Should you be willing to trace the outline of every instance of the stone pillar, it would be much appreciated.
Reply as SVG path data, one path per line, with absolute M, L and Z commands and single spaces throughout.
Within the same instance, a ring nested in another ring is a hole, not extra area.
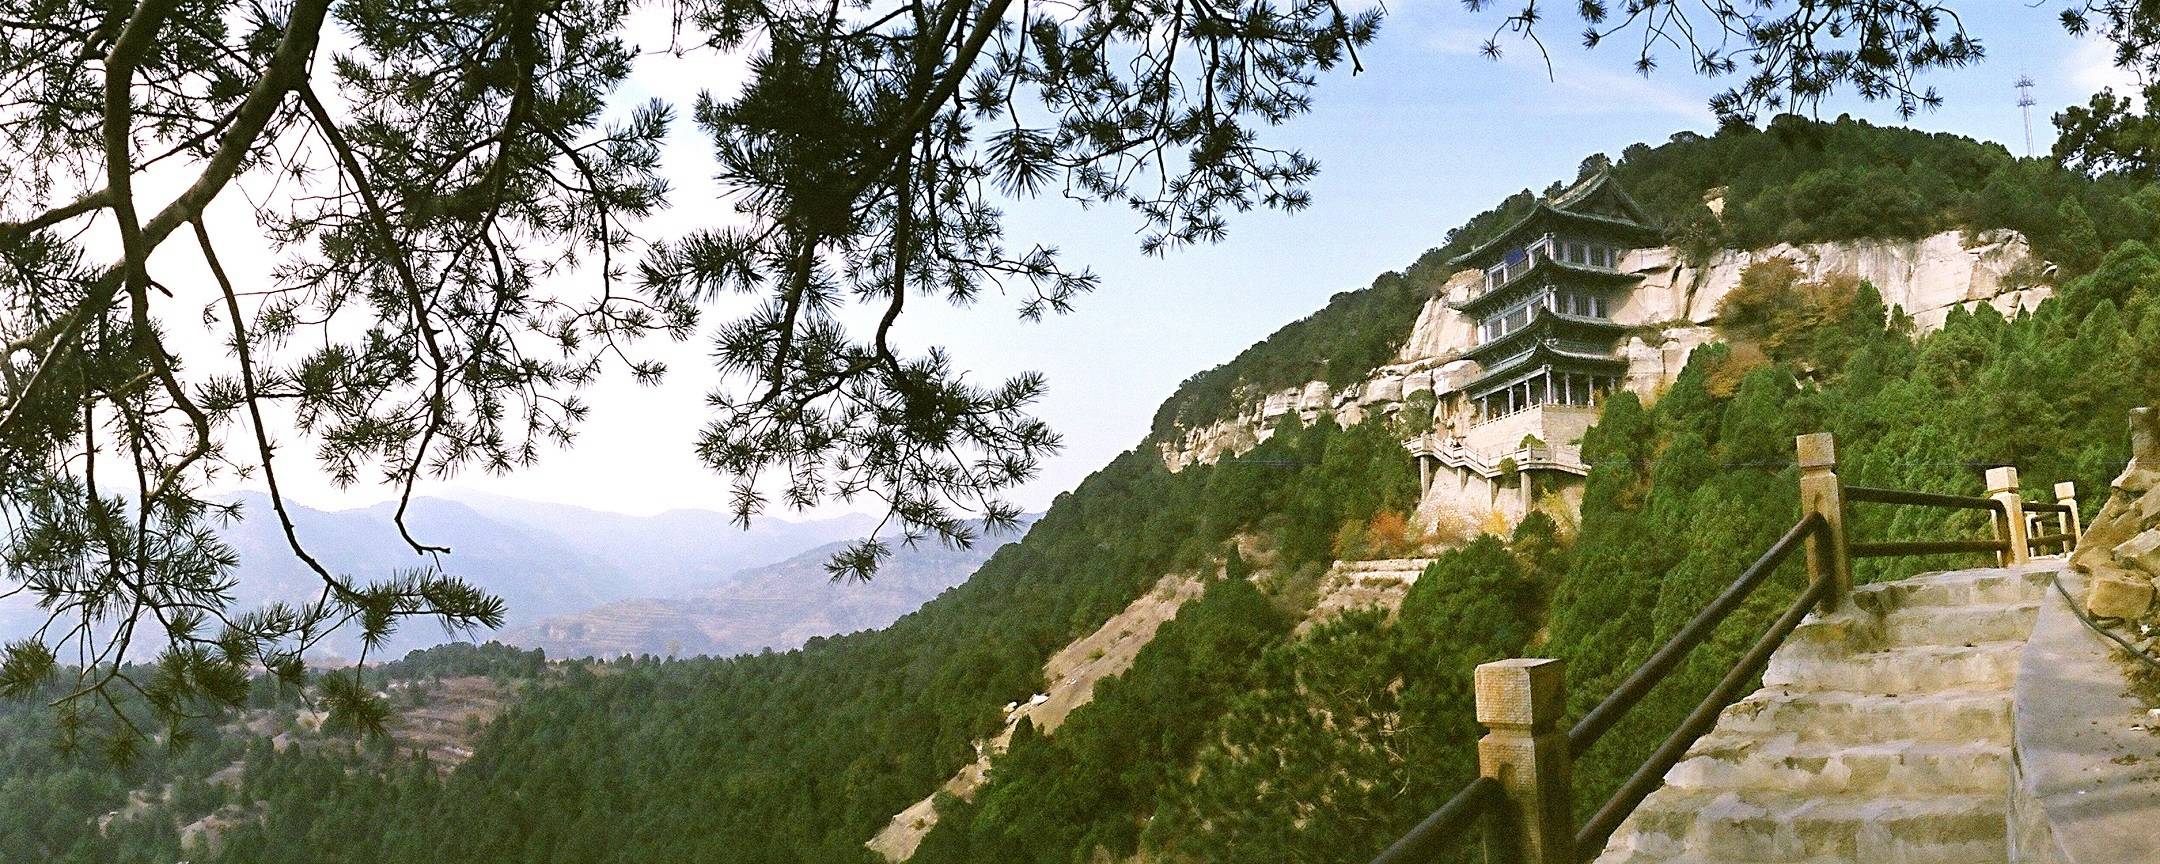
M 1566 733 L 1558 726 L 1565 707 L 1564 662 L 1556 659 L 1511 659 L 1478 665 L 1474 675 L 1477 721 L 1489 730 L 1478 745 L 1480 775 L 1498 780 L 1504 792 L 1503 815 L 1511 829 L 1487 835 L 1487 860 L 1526 864 L 1578 864 L 1573 853 L 1573 805 L 1570 756 Z
M 2028 522 L 2023 506 L 2017 469 L 2009 466 L 1988 469 L 1986 473 L 1987 497 L 1994 499 L 1999 505 L 1998 522 L 1998 538 L 2006 542 L 2009 546 L 1999 557 L 1999 562 L 2005 566 L 2024 564 L 2030 557 Z
M 1800 508 L 1803 519 L 1810 514 L 1821 515 L 1823 527 L 1810 538 L 1806 548 L 1807 566 L 1811 582 L 1827 582 L 1832 586 L 1822 602 L 1822 612 L 1839 609 L 1852 592 L 1853 580 L 1846 528 L 1842 482 L 1835 472 L 1836 464 L 1835 442 L 1832 433 L 1812 433 L 1796 437 L 1797 460 L 1800 470 Z
M 1427 456 L 1422 455 L 1415 457 L 1418 465 L 1421 497 L 1429 493 L 1432 487 L 1434 470 L 1434 458 Z
M 2077 508 L 2076 491 L 2074 482 L 2065 481 L 2055 484 L 2054 491 L 2057 498 L 2057 503 L 2068 508 L 2067 512 L 2058 514 L 2059 532 L 2068 534 L 2071 539 L 2064 544 L 2064 551 L 2066 555 L 2075 550 L 2078 538 L 2082 533 L 2081 516 Z

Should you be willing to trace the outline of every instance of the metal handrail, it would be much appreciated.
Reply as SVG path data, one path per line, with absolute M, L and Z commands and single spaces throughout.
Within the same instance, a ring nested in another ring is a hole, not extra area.
M 1439 853 L 1446 851 L 1460 840 L 1473 820 L 1496 809 L 1501 800 L 1501 784 L 1491 777 L 1479 777 L 1473 780 L 1448 801 L 1375 858 L 1371 864 L 1418 864 L 1437 859 Z
M 1941 554 L 1987 552 L 2003 552 L 2009 548 L 2009 542 L 1999 540 L 1902 541 L 1847 544 L 1852 558 L 1934 555 Z
M 1816 579 L 1810 583 L 1765 634 L 1748 651 L 1689 716 L 1575 835 L 1574 846 L 1581 860 L 1592 860 L 1616 828 L 1662 781 L 1663 776 L 1683 758 L 1688 748 L 1713 727 L 1719 715 L 1754 679 L 1771 655 L 1827 595 L 1831 582 Z
M 2006 517 L 2005 503 L 1996 499 L 1850 485 L 1844 485 L 1843 492 L 1847 502 L 1926 506 L 1989 511 L 1998 519 Z M 1864 558 L 1972 553 L 2007 553 L 2011 548 L 2011 542 L 2003 537 L 1992 539 L 1970 540 L 1865 542 L 1852 542 L 1847 545 L 1850 558 Z M 2073 514 L 2075 508 L 2064 503 L 2021 501 L 2021 506 L 2025 513 Z M 2073 533 L 2067 531 L 2027 537 L 2026 547 L 2066 544 L 2076 538 Z
M 1981 497 L 1963 496 L 1852 485 L 1843 485 L 1843 490 L 1846 500 L 1856 502 L 1943 507 L 1950 508 L 2001 511 L 2001 504 L 1993 499 Z
M 1595 859 L 1608 839 L 1752 682 L 1812 611 L 1835 612 L 1853 589 L 1850 562 L 1854 558 L 1988 552 L 2012 564 L 2026 560 L 2034 546 L 2059 545 L 2066 553 L 2074 548 L 2079 530 L 2073 485 L 2056 484 L 2057 502 L 2023 502 L 2014 467 L 1989 470 L 1989 498 L 1847 485 L 1836 476 L 1834 442 L 1825 432 L 1799 439 L 1802 518 L 1567 731 L 1565 749 L 1500 758 L 1480 770 L 1494 773 L 1471 784 L 1375 859 L 1372 864 L 1397 864 L 1433 860 L 1442 843 L 1463 835 L 1470 820 L 1491 808 L 1487 831 L 1516 831 L 1515 844 L 1487 841 L 1488 864 L 1496 854 L 1512 858 L 1570 847 L 1581 861 Z M 1544 809 L 1548 802 L 1573 800 L 1567 771 L 1785 563 L 1803 547 L 1808 553 L 1808 584 L 1684 720 L 1569 839 L 1565 822 Z M 1484 717 L 1487 667 L 1494 667 L 1495 706 L 1507 722 L 1490 730 L 1489 737 L 1504 738 L 1503 749 L 1543 737 L 1522 730 L 1549 729 L 1562 708 L 1558 660 L 1522 660 L 1479 666 L 1479 707 Z M 1853 502 L 1986 511 L 1994 516 L 1996 538 L 1856 543 L 1848 535 Z M 1557 780 L 1544 780 L 1547 758 L 1558 762 Z M 1529 687 L 1551 699 L 1520 704 Z M 2058 515 L 2056 532 L 2040 534 L 2050 526 L 2036 514 Z M 1508 785 L 1477 788 L 1492 777 L 1513 778 Z M 1515 824 L 1512 817 L 1536 807 L 1535 815 Z M 1486 794 L 1498 797 L 1496 802 L 1478 803 Z
M 1670 672 L 1671 668 L 1696 647 L 1786 561 L 1826 524 L 1820 514 L 1810 513 L 1790 529 L 1732 583 L 1566 733 L 1571 757 L 1581 755 Z M 1490 777 L 1478 777 L 1431 815 L 1372 860 L 1372 864 L 1406 864 L 1435 860 L 1436 853 L 1463 835 L 1469 821 L 1497 802 L 1500 786 Z M 1828 590 L 1825 583 L 1816 583 L 1803 592 L 1803 602 L 1810 608 Z M 1722 689 L 1711 696 L 1719 700 L 1719 709 L 1733 698 Z M 1779 643 L 1791 628 L 1772 628 Z M 1689 743 L 1702 732 L 1689 736 Z
M 1695 647 L 1797 549 L 1824 524 L 1821 514 L 1811 513 L 1790 529 L 1728 587 L 1641 665 L 1615 690 L 1582 717 L 1568 733 L 1570 756 L 1581 756 Z

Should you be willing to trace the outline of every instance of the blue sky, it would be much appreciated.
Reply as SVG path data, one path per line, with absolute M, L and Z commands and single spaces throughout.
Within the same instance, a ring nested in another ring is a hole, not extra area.
M 904 322 L 911 345 L 945 344 L 961 365 L 987 378 L 1032 368 L 1048 374 L 1052 390 L 1038 412 L 1064 434 L 1067 447 L 1017 498 L 1037 509 L 1141 438 L 1157 405 L 1187 376 L 1227 360 L 1276 329 L 1440 244 L 1446 231 L 1515 191 L 1569 178 L 1584 155 L 1666 140 L 1674 131 L 1714 129 L 1705 100 L 1723 86 L 1674 67 L 1645 79 L 1627 70 L 1632 57 L 1619 50 L 1584 51 L 1572 43 L 1573 23 L 1557 19 L 1546 39 L 1555 46 L 1553 79 L 1532 47 L 1514 43 L 1497 63 L 1476 53 L 1498 16 L 1468 13 L 1453 0 L 1416 0 L 1393 8 L 1360 76 L 1335 74 L 1322 81 L 1315 112 L 1277 131 L 1277 142 L 1303 149 L 1322 164 L 1311 209 L 1295 215 L 1256 211 L 1234 221 L 1228 241 L 1154 259 L 1138 254 L 1137 221 L 1116 208 L 1087 211 L 1058 198 L 1013 202 L 1007 209 L 1011 245 L 1049 244 L 1103 276 L 1103 287 L 1070 315 L 1027 325 L 1011 314 L 1017 301 L 992 296 L 964 312 L 914 305 Z M 709 384 L 699 344 L 664 351 L 675 370 L 660 389 L 635 388 L 618 376 L 589 395 L 596 409 L 577 446 L 515 476 L 455 478 L 434 491 L 467 489 L 630 512 L 721 506 L 726 483 L 698 466 L 688 450 L 703 412 L 698 397 Z M 2110 68 L 2104 47 L 2070 39 L 2054 21 L 2055 3 L 2034 8 L 2013 0 L 1971 0 L 1967 22 L 1990 56 L 1978 66 L 1930 75 L 1949 102 L 1908 125 L 1994 140 L 2023 153 L 2023 130 L 2012 84 L 2022 72 L 2036 78 L 2034 132 L 2040 151 L 2053 139 L 2048 116 L 2105 84 L 2129 80 Z M 654 94 L 684 106 L 699 86 L 725 90 L 740 73 L 727 68 L 658 61 L 641 68 L 623 95 L 625 105 Z M 695 128 L 679 125 L 669 154 L 681 181 L 668 226 L 693 224 L 720 211 L 700 184 L 705 147 Z M 342 507 L 381 499 L 381 490 L 337 492 L 318 486 L 294 490 L 301 500 Z M 1890 106 L 1841 98 L 1823 106 L 1825 117 L 1844 112 L 1885 124 L 1900 122 Z

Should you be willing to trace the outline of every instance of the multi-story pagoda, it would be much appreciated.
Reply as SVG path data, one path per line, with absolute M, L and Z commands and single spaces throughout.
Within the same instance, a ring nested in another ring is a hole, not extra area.
M 1603 170 L 1554 198 L 1538 200 L 1531 213 L 1488 242 L 1453 260 L 1454 266 L 1483 270 L 1483 284 L 1454 307 L 1477 321 L 1476 344 L 1464 354 L 1483 369 L 1464 389 L 1481 424 L 1542 406 L 1586 406 L 1617 385 L 1627 366 L 1614 349 L 1624 327 L 1613 320 L 1613 311 L 1637 280 L 1619 268 L 1625 251 L 1659 242 L 1660 233 L 1641 209 Z
M 1442 427 L 1405 444 L 1418 462 L 1424 494 L 1464 511 L 1493 513 L 1512 523 L 1530 512 L 1539 493 L 1578 496 L 1587 468 L 1579 456 L 1579 439 L 1596 419 L 1598 397 L 1623 384 L 1629 364 L 1616 348 L 1628 326 L 1615 320 L 1640 280 L 1622 266 L 1628 251 L 1660 243 L 1660 233 L 1639 206 L 1602 170 L 1555 197 L 1539 200 L 1531 212 L 1490 241 L 1453 260 L 1454 265 L 1483 275 L 1452 308 L 1474 321 L 1473 343 L 1463 351 L 1466 377 L 1453 378 L 1439 395 Z

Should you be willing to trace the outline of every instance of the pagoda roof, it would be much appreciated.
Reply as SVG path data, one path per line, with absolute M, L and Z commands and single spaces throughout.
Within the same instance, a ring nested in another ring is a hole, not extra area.
M 1568 330 L 1589 331 L 1609 336 L 1626 329 L 1626 325 L 1604 318 L 1566 314 L 1540 308 L 1537 315 L 1525 326 L 1500 338 L 1472 347 L 1463 353 L 1464 358 L 1475 359 L 1489 356 L 1529 339 L 1546 335 L 1558 335 L 1555 331 Z
M 1635 222 L 1647 225 L 1653 222 L 1646 213 L 1612 178 L 1609 168 L 1602 168 L 1552 199 L 1552 204 L 1557 208 L 1571 211 L 1600 194 L 1611 194 Z
M 1620 229 L 1650 239 L 1660 234 L 1653 219 L 1611 178 L 1609 169 L 1602 169 L 1557 195 L 1537 200 L 1530 212 L 1497 235 L 1451 261 L 1454 266 L 1466 266 L 1496 250 L 1512 248 L 1517 237 L 1530 227 L 1548 219 L 1585 222 Z
M 1608 354 L 1595 354 L 1569 350 L 1541 339 L 1527 351 L 1510 358 L 1502 364 L 1486 369 L 1475 379 L 1469 382 L 1462 389 L 1473 394 L 1472 399 L 1482 396 L 1480 389 L 1523 374 L 1531 368 L 1541 365 L 1554 365 L 1572 369 L 1604 370 L 1625 369 L 1626 360 Z

